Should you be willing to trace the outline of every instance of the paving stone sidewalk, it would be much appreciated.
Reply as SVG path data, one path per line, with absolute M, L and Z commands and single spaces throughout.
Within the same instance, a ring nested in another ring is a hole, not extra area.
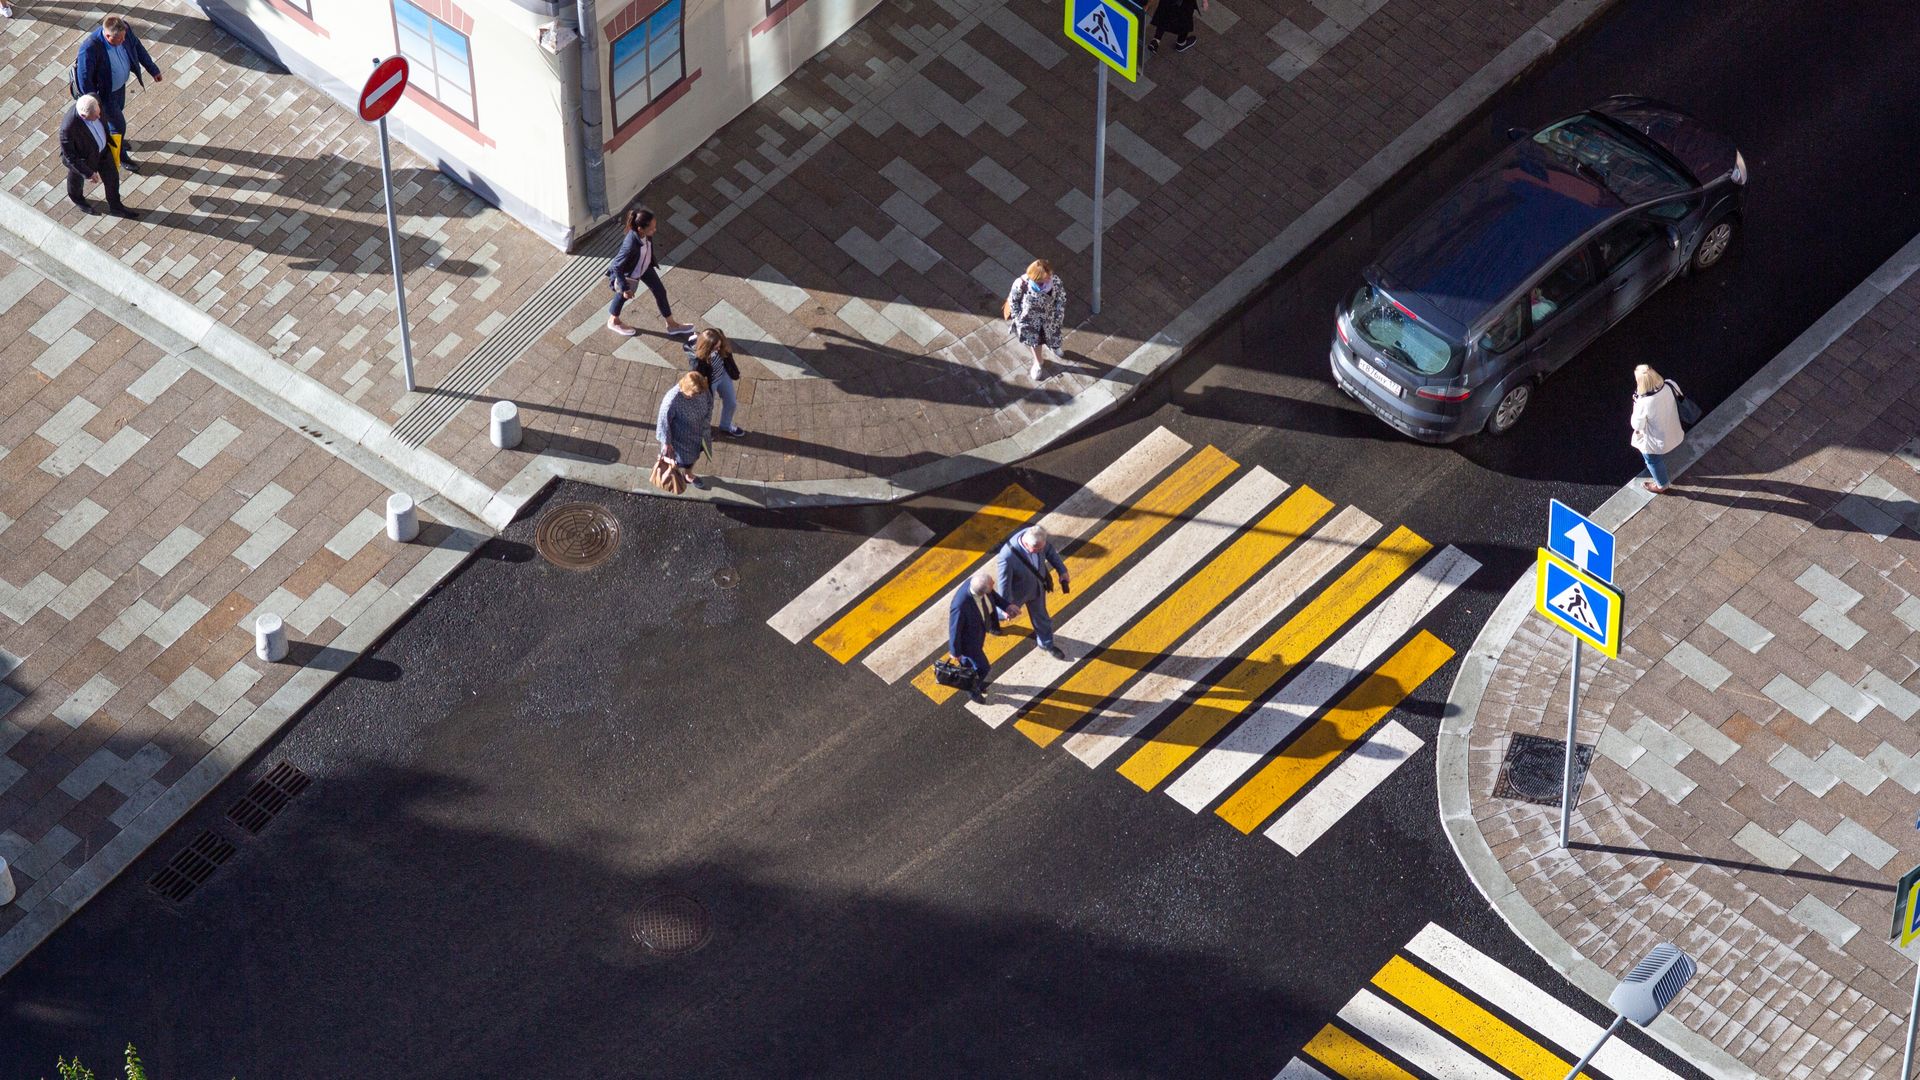
M 0 254 L 0 469 L 0 857 L 9 862 L 18 897 L 0 907 L 0 974 L 209 790 L 471 550 L 456 531 L 428 521 L 418 543 L 396 544 L 383 535 L 386 489 L 319 445 L 316 438 L 259 412 L 168 352 L 8 255 Z M 286 662 L 264 663 L 253 656 L 252 617 L 261 610 L 282 614 L 294 645 Z
M 1354 174 L 1505 49 L 1552 46 L 1536 25 L 1556 13 L 1570 30 L 1605 5 L 1597 0 L 1223 0 L 1206 11 L 1198 50 L 1150 57 L 1138 84 L 1117 80 L 1111 103 L 1104 312 L 1089 317 L 1093 59 L 1061 39 L 1057 7 L 992 0 L 893 0 L 652 184 L 643 196 L 660 214 L 677 314 L 727 330 L 748 354 L 740 420 L 753 436 L 719 445 L 710 472 L 740 485 L 813 484 L 818 491 L 937 468 L 1030 433 L 1073 402 L 1124 400 L 1141 376 L 1119 366 L 1142 349 L 1172 351 L 1204 327 L 1164 333 L 1212 289 L 1241 293 L 1258 283 L 1230 277 L 1330 193 L 1355 198 L 1388 177 Z M 498 491 L 539 454 L 646 469 L 656 402 L 681 365 L 675 344 L 654 333 L 626 342 L 599 329 L 604 253 L 564 257 L 404 152 L 399 181 L 422 395 L 400 388 L 371 128 L 292 78 L 272 71 L 177 0 L 164 0 L 138 13 L 144 36 L 172 77 L 129 100 L 133 140 L 150 167 L 127 197 L 151 215 L 139 224 L 83 218 L 64 203 L 52 137 L 71 49 L 92 12 L 30 4 L 0 30 L 10 52 L 0 72 L 0 150 L 16 163 L 0 182 L 108 250 Z M 997 316 L 1007 285 L 1032 256 L 1052 258 L 1070 290 L 1066 372 L 1036 387 Z M 488 399 L 515 399 L 531 436 L 518 451 L 497 453 L 485 439 Z
M 1619 660 L 1589 660 L 1580 700 L 1582 735 L 1597 751 L 1575 818 L 1573 849 L 1557 849 L 1558 810 L 1491 796 L 1511 735 L 1563 737 L 1571 644 L 1529 613 L 1495 660 L 1469 735 L 1466 780 L 1474 825 L 1523 901 L 1579 956 L 1618 976 L 1658 940 L 1673 940 L 1700 960 L 1703 973 L 1672 1009 L 1679 1021 L 1766 1079 L 1885 1076 L 1896 1072 L 1915 966 L 1887 943 L 1894 881 L 1920 860 L 1920 725 L 1920 281 L 1897 285 L 1682 475 L 1676 494 L 1646 500 L 1618 531 L 1628 630 Z

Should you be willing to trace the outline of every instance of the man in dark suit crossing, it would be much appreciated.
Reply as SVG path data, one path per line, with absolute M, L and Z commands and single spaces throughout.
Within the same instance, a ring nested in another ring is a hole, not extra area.
M 67 194 L 72 203 L 89 215 L 99 212 L 84 196 L 84 183 L 97 176 L 102 183 L 109 211 L 117 216 L 137 220 L 139 215 L 122 204 L 119 189 L 119 174 L 108 146 L 108 131 L 101 117 L 101 103 L 92 95 L 82 95 L 64 112 L 59 133 L 59 142 L 62 160 L 67 169 Z
M 1007 610 L 1004 601 L 994 587 L 994 579 L 990 572 L 981 569 L 955 591 L 949 604 L 949 650 L 954 658 L 973 670 L 974 682 L 969 692 L 975 701 L 985 701 L 983 689 L 990 664 L 984 649 L 986 634 L 999 631 L 1002 620 L 1016 613 Z

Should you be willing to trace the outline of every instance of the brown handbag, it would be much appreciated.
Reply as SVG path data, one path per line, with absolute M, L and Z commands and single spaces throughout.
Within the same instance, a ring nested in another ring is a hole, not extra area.
M 686 481 L 674 462 L 663 454 L 656 462 L 650 476 L 651 483 L 657 488 L 669 494 L 678 495 L 683 494 L 686 488 Z

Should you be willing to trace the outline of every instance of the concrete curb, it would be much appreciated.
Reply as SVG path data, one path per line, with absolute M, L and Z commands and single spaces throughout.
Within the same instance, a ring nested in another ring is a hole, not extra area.
M 1114 370 L 1118 380 L 1103 381 L 1013 436 L 888 478 L 871 477 L 852 480 L 749 483 L 712 478 L 713 487 L 678 496 L 712 502 L 784 508 L 887 502 L 910 498 L 1023 459 L 1049 447 L 1114 410 L 1179 361 L 1212 327 L 1229 316 L 1272 278 L 1510 82 L 1600 15 L 1614 0 L 1566 0 L 1508 46 L 1148 341 L 1141 344 Z M 647 467 L 544 456 L 529 463 L 495 495 L 482 517 L 502 528 L 555 477 L 650 494 Z
M 1609 973 L 1579 954 L 1520 894 L 1516 884 L 1492 853 L 1472 815 L 1472 797 L 1468 785 L 1469 739 L 1486 686 L 1512 637 L 1533 605 L 1534 582 L 1528 573 L 1508 591 L 1463 658 L 1445 708 L 1436 747 L 1438 802 L 1442 825 L 1468 875 L 1517 936 L 1570 981 L 1599 1001 L 1605 1001 L 1622 973 Z M 1678 478 L 1891 292 L 1920 270 L 1920 237 L 1914 238 L 1754 375 L 1738 391 L 1692 429 L 1672 459 L 1672 473 Z M 1755 1071 L 1667 1015 L 1645 1030 L 1674 1051 L 1719 1080 L 1760 1080 Z M 1655 498 L 1635 480 L 1618 490 L 1591 515 L 1600 525 L 1617 530 Z

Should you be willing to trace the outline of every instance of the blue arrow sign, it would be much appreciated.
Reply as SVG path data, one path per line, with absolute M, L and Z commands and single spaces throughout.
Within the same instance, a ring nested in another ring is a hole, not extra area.
M 1140 10 L 1123 0 L 1066 0 L 1065 31 L 1068 37 L 1078 43 L 1131 81 L 1137 81 L 1140 46 Z
M 1607 584 L 1613 584 L 1615 571 L 1615 538 L 1613 534 L 1558 500 L 1553 498 L 1550 503 L 1548 548 L 1587 574 Z

